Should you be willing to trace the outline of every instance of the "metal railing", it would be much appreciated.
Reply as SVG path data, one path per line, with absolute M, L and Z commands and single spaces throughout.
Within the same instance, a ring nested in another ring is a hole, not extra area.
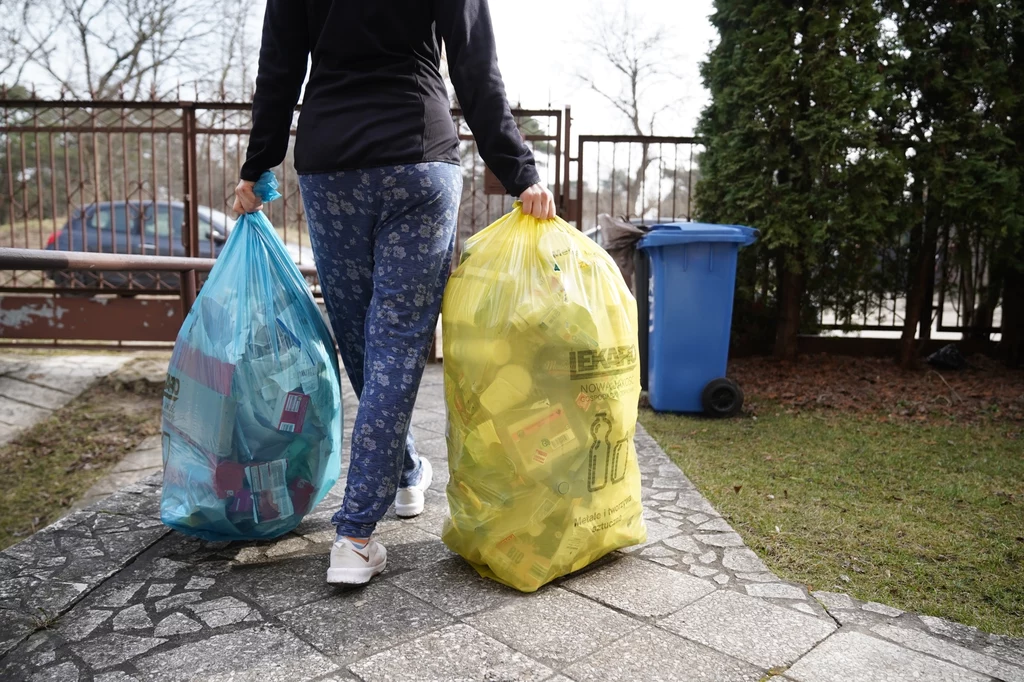
M 580 135 L 577 144 L 577 179 L 574 202 L 574 216 L 578 218 L 580 228 L 584 230 L 597 225 L 597 217 L 601 214 L 634 219 L 641 224 L 663 220 L 692 221 L 694 212 L 693 191 L 700 177 L 699 163 L 704 147 L 700 139 L 692 137 L 643 136 L 627 135 Z
M 104 256 L 214 259 L 234 221 L 230 216 L 238 170 L 244 159 L 251 119 L 251 104 L 226 102 L 55 101 L 9 98 L 0 90 L 0 247 L 66 254 L 81 252 L 98 257 L 86 268 L 76 255 L 65 261 L 17 258 L 0 268 L 0 307 L 17 312 L 4 319 L 25 320 L 24 311 L 36 311 L 38 320 L 60 313 L 62 320 L 51 325 L 0 326 L 0 338 L 26 338 L 27 328 L 50 334 L 34 340 L 83 344 L 100 339 L 174 339 L 166 325 L 141 327 L 135 317 L 187 294 L 193 277 L 186 281 L 177 267 L 148 267 L 162 261 L 111 259 Z M 459 131 L 464 181 L 458 244 L 509 210 L 513 202 L 486 169 L 459 109 L 452 114 Z M 266 213 L 297 264 L 315 279 L 311 249 L 290 144 L 284 163 L 275 170 L 283 199 L 266 205 Z M 525 140 L 534 150 L 542 177 L 560 196 L 564 193 L 564 111 L 515 109 L 513 113 Z M 196 286 L 200 286 L 208 268 L 195 268 Z M 90 299 L 102 301 L 103 309 L 91 305 Z M 122 312 L 118 317 L 106 314 L 115 308 Z
M 233 220 L 229 218 L 238 171 L 244 159 L 251 119 L 250 104 L 221 102 L 54 101 L 5 98 L 0 93 L 0 247 L 143 255 L 215 257 Z M 488 172 L 460 110 L 451 112 L 459 133 L 465 181 L 459 223 L 459 243 L 509 210 L 512 200 Z M 52 290 L 129 290 L 136 293 L 164 293 L 177 291 L 176 275 L 101 271 L 52 282 L 41 271 L 0 271 L 0 291 Z M 537 159 L 542 178 L 560 197 L 563 193 L 563 110 L 513 110 L 513 115 Z M 274 170 L 280 182 L 281 200 L 268 204 L 265 212 L 299 265 L 313 263 L 290 145 L 285 161 Z
M 180 275 L 180 296 L 182 312 L 186 316 L 195 302 L 198 289 L 198 273 L 209 273 L 216 263 L 216 259 L 183 257 L 126 255 L 78 252 L 60 252 L 0 247 L 0 270 L 42 270 L 80 272 L 114 271 L 133 272 L 174 272 Z M 302 265 L 298 268 L 304 276 L 311 277 L 317 275 L 314 265 Z
M 9 99 L 0 91 L 0 247 L 139 257 L 214 258 L 233 219 L 229 217 L 237 171 L 243 160 L 251 121 L 250 104 L 223 102 L 130 102 Z M 699 138 L 622 135 L 581 135 L 573 140 L 571 110 L 512 110 L 524 139 L 533 149 L 543 181 L 555 192 L 560 214 L 586 232 L 597 230 L 599 214 L 625 217 L 642 224 L 663 220 L 693 220 L 703 147 Z M 934 297 L 921 331 L 998 333 L 1000 320 L 999 300 L 989 289 L 992 245 L 971 243 L 948 228 L 940 233 L 933 279 Z M 181 296 L 181 270 L 122 266 L 124 262 L 100 259 L 101 266 L 81 269 L 27 267 L 24 260 L 0 270 L 0 295 L 51 297 L 113 295 L 128 314 L 153 297 Z M 910 242 L 905 234 L 869 257 L 877 263 L 876 274 L 855 286 L 865 289 L 850 297 L 842 290 L 808 292 L 820 330 L 899 332 L 902 328 L 909 277 Z M 452 110 L 460 141 L 464 181 L 457 245 L 508 211 L 513 201 L 486 168 L 460 110 Z M 267 205 L 266 212 L 298 265 L 312 266 L 312 256 L 290 148 L 283 165 L 276 169 L 283 199 Z M 776 264 L 771 253 L 759 247 L 749 284 L 757 300 L 770 301 L 774 293 Z M 59 339 L 75 340 L 85 327 L 82 320 L 52 329 Z M 82 304 L 66 311 L 65 321 L 96 313 Z M 206 271 L 196 269 L 197 287 Z M 839 259 L 822 267 L 842 268 Z

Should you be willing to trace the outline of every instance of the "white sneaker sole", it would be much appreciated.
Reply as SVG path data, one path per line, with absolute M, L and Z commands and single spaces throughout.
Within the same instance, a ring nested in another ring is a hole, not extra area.
M 403 504 L 396 501 L 395 507 L 397 515 L 402 518 L 411 518 L 419 515 L 424 511 L 425 503 L 425 492 L 432 483 L 432 465 L 424 474 L 423 478 L 416 488 L 411 490 L 415 495 L 415 499 L 411 502 Z
M 382 572 L 386 566 L 386 562 L 378 566 L 369 566 L 365 568 L 329 568 L 327 574 L 327 583 L 332 584 L 336 584 L 359 585 L 368 583 L 374 576 Z

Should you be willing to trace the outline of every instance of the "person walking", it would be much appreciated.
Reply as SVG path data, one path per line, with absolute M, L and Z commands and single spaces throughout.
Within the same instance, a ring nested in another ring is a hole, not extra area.
M 525 213 L 544 220 L 554 216 L 554 197 L 541 183 L 534 159 L 512 118 L 498 64 L 487 0 L 268 0 L 264 21 L 249 143 L 236 192 L 236 213 L 261 210 L 252 187 L 261 174 L 285 161 L 293 115 L 308 71 L 295 144 L 294 160 L 323 296 L 347 374 L 360 401 L 351 442 L 351 457 L 343 505 L 332 518 L 337 528 L 327 575 L 328 583 L 363 584 L 385 568 L 387 551 L 371 534 L 393 502 L 400 517 L 420 515 L 432 476 L 431 463 L 417 454 L 410 430 L 410 419 L 436 327 L 453 252 L 462 187 L 459 141 L 440 67 L 443 44 L 453 85 L 484 161 L 510 194 L 520 198 Z

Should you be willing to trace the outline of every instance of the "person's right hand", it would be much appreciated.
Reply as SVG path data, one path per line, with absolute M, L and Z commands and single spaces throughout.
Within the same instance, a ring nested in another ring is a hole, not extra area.
M 263 205 L 261 200 L 254 193 L 253 188 L 255 183 L 251 181 L 241 180 L 235 189 L 235 199 L 233 209 L 235 213 L 239 216 L 244 213 L 253 213 L 262 209 Z
M 522 203 L 522 210 L 523 214 L 532 216 L 541 220 L 547 220 L 552 219 L 555 215 L 555 204 L 553 195 L 547 188 L 538 183 L 530 187 L 521 194 L 519 198 Z

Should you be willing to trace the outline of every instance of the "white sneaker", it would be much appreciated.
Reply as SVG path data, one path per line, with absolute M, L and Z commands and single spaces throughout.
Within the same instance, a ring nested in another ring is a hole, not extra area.
M 359 548 L 346 538 L 338 538 L 332 546 L 330 558 L 330 566 L 327 573 L 327 583 L 332 584 L 343 584 L 360 585 L 369 582 L 372 577 L 382 572 L 386 566 L 387 554 L 385 547 L 375 540 L 371 538 L 363 548 Z
M 427 459 L 421 457 L 421 475 L 419 483 L 413 486 L 401 488 L 397 491 L 395 506 L 397 515 L 404 518 L 415 517 L 423 512 L 425 504 L 425 492 L 432 483 L 432 467 Z

